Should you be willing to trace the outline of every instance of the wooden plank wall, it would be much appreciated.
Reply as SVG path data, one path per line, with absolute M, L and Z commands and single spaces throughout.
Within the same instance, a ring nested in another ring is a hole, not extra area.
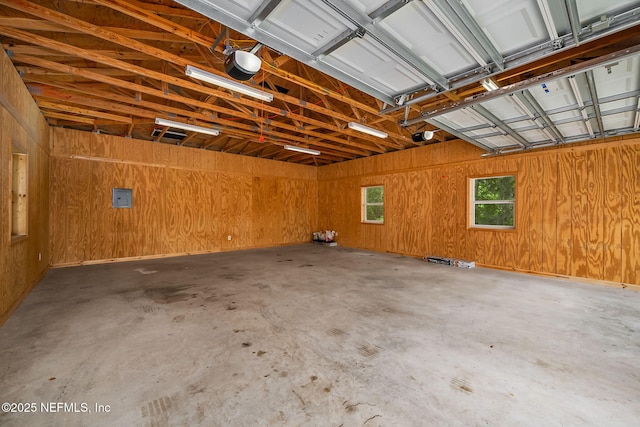
M 51 127 L 51 219 L 52 265 L 67 265 L 93 261 L 138 257 L 207 252 L 308 242 L 317 225 L 317 169 L 313 167 L 104 135 Z M 113 187 L 133 188 L 133 209 L 112 209 L 111 204 Z
M 0 326 L 4 322 L 31 289 L 45 273 L 48 267 L 49 253 L 49 226 L 48 205 L 49 169 L 48 126 L 5 52 L 0 49 L 0 246 Z M 10 220 L 11 216 L 11 174 L 10 169 L 13 144 L 18 146 L 28 154 L 28 224 L 27 237 L 12 241 Z
M 449 142 L 396 153 L 320 167 L 318 172 L 319 190 L 319 227 L 338 230 L 340 243 L 347 246 L 419 256 L 432 255 L 462 258 L 475 261 L 482 265 L 519 271 L 584 278 L 623 284 L 640 285 L 640 138 L 629 136 L 593 144 L 489 158 L 480 158 L 477 148 L 460 142 Z M 514 172 L 517 176 L 516 231 L 471 230 L 467 228 L 468 177 Z M 360 219 L 360 187 L 373 184 L 385 184 L 385 225 L 361 224 Z

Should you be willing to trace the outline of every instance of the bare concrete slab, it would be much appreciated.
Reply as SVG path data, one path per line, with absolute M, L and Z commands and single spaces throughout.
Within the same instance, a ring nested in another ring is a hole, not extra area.
M 418 259 L 337 247 L 297 246 L 51 270 L 0 331 L 0 402 L 30 405 L 31 413 L 0 413 L 0 425 L 131 426 L 518 426 L 638 426 L 640 412 L 640 294 L 626 290 L 482 269 L 468 270 L 429 264 Z

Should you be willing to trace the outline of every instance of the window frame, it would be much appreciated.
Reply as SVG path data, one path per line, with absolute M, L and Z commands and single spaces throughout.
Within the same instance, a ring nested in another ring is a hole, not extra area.
M 15 243 L 23 240 L 27 238 L 29 233 L 29 153 L 13 140 L 10 165 L 9 170 L 9 178 L 11 194 L 10 207 L 10 224 L 9 229 L 10 233 L 11 243 Z M 16 175 L 16 157 L 21 159 L 22 166 Z M 15 200 L 16 186 L 21 187 L 17 190 L 23 195 Z M 24 181 L 17 184 L 16 179 Z M 20 215 L 19 219 L 16 215 Z M 16 227 L 20 228 L 18 231 Z
M 468 222 L 468 229 L 492 231 L 503 231 L 512 232 L 516 230 L 517 224 L 517 211 L 518 189 L 518 181 L 516 173 L 506 173 L 486 174 L 468 177 L 468 210 L 467 214 Z M 505 177 L 514 177 L 514 196 L 513 200 L 475 200 L 475 181 L 482 179 L 504 178 Z M 513 226 L 507 225 L 495 225 L 475 224 L 475 208 L 477 204 L 513 204 Z
M 361 223 L 365 224 L 384 225 L 384 208 L 386 196 L 386 193 L 384 188 L 384 184 L 375 184 L 371 185 L 361 186 Z M 367 190 L 372 188 L 382 188 L 383 193 L 382 202 L 370 203 L 366 203 L 366 196 Z M 383 210 L 383 221 L 375 220 L 370 220 L 366 218 L 367 212 L 367 206 L 382 206 Z

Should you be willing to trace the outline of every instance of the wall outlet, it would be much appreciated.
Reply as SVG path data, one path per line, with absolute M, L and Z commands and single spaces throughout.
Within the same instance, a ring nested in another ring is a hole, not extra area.
M 232 236 L 230 235 L 228 235 L 227 239 L 230 241 L 232 238 Z

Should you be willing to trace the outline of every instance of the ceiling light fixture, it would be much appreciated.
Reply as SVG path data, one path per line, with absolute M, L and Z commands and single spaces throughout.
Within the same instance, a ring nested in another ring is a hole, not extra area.
M 358 131 L 380 138 L 387 138 L 388 134 L 385 132 L 375 129 L 369 127 L 358 123 L 356 122 L 349 122 L 348 125 L 349 128 Z
M 284 148 L 287 150 L 294 151 L 307 154 L 314 155 L 319 155 L 322 153 L 319 151 L 307 148 L 289 145 L 285 145 Z
M 488 78 L 481 80 L 481 85 L 489 92 L 497 90 L 500 88 L 497 84 L 496 82 L 489 78 Z
M 203 127 L 189 124 L 185 123 L 172 121 L 159 118 L 155 118 L 155 124 L 179 129 L 201 133 L 210 135 L 215 136 L 219 135 L 220 131 L 218 129 L 208 128 Z
M 265 101 L 270 103 L 273 99 L 273 94 L 259 90 L 223 77 L 219 76 L 189 65 L 187 65 L 185 72 L 186 75 L 233 91 Z

